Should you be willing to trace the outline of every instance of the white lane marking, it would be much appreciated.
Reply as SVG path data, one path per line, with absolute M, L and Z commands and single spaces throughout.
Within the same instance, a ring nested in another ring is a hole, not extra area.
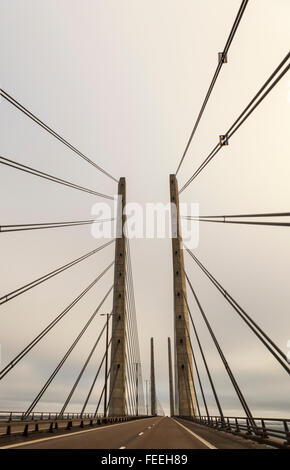
M 77 435 L 85 433 L 107 429 L 113 427 L 121 426 L 125 424 L 136 423 L 136 421 L 142 421 L 140 420 L 134 420 L 132 421 L 124 422 L 116 424 L 111 425 L 107 425 L 103 427 L 95 428 L 87 430 L 82 431 L 78 431 L 65 434 L 57 436 L 50 437 L 23 442 L 6 446 L 2 446 L 1 445 L 0 450 L 5 449 L 24 446 L 32 444 L 36 444 L 40 442 L 48 441 L 49 440 L 62 438 L 69 437 L 73 435 Z
M 199 436 L 177 421 L 176 419 L 172 418 L 170 419 L 172 419 L 180 426 L 197 439 L 210 449 L 217 449 L 217 448 L 204 439 Z
M 126 446 L 122 446 L 118 449 L 126 449 Z
M 140 436 L 144 434 L 144 432 L 140 432 L 138 435 Z

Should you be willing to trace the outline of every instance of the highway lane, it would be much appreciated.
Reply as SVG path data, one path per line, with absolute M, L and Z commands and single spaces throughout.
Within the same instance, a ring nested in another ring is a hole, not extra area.
M 189 431 L 182 425 L 182 426 L 177 422 L 174 419 L 166 417 L 156 422 L 154 426 L 142 435 L 140 439 L 133 439 L 127 443 L 126 448 L 131 449 L 213 449 L 214 447 L 208 441 L 201 439 L 195 434 Z
M 197 424 L 191 421 L 179 418 L 178 417 L 178 422 L 182 425 L 186 427 L 190 431 L 199 436 L 199 438 L 204 439 L 212 444 L 219 449 L 269 449 L 272 448 L 268 445 L 261 444 L 232 434 L 216 430 L 212 428 L 202 425 Z
M 91 429 L 73 432 L 68 434 L 58 435 L 16 444 L 3 446 L 1 449 L 7 448 L 24 449 L 205 449 L 212 448 L 211 444 L 205 440 L 198 438 L 173 419 L 166 417 L 154 417 Z

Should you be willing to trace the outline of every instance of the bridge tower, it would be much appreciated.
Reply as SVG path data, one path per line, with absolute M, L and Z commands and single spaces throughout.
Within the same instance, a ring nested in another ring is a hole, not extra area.
M 182 240 L 181 238 L 179 216 L 179 200 L 177 180 L 175 174 L 170 174 L 170 190 L 171 212 L 172 234 L 173 275 L 174 299 L 174 320 L 175 342 L 175 373 L 176 381 L 176 402 L 178 407 L 177 414 L 180 416 L 192 416 L 196 414 L 196 399 L 193 386 L 192 375 L 192 359 L 190 347 L 189 330 L 189 322 L 188 311 L 185 299 L 186 297 L 186 283 L 184 273 L 184 263 L 183 252 L 181 244 Z
M 151 387 L 151 414 L 152 416 L 156 416 L 156 395 L 155 376 L 155 372 L 154 353 L 154 342 L 153 338 L 151 338 L 150 345 L 150 349 L 151 353 L 150 358 L 151 356 L 151 381 L 150 379 Z
M 126 413 L 126 241 L 124 233 L 124 226 L 126 219 L 124 212 L 126 201 L 126 181 L 123 176 L 119 181 L 118 188 L 118 195 L 119 197 L 117 211 L 117 227 L 115 251 L 114 283 L 113 304 L 112 331 L 111 354 L 110 391 L 109 416 L 124 416 Z

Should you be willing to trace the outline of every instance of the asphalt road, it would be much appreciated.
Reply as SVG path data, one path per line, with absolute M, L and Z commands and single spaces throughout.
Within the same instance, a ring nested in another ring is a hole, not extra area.
M 156 417 L 154 418 L 149 418 L 102 427 L 74 432 L 67 434 L 53 436 L 6 446 L 1 448 L 38 449 L 119 449 L 121 448 L 132 449 L 204 449 L 208 448 L 204 443 L 193 437 L 191 433 L 186 430 L 171 418 Z
M 257 444 L 252 443 L 243 439 L 204 427 L 181 419 L 177 420 L 166 417 L 154 417 L 94 428 L 62 434 L 31 440 L 27 437 L 25 442 L 21 442 L 0 447 L 0 449 L 10 448 L 29 449 L 213 449 L 218 448 L 223 449 L 242 449 L 257 448 Z

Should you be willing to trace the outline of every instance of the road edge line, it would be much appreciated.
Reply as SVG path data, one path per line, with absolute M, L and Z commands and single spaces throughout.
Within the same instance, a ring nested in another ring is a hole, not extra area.
M 197 439 L 205 445 L 206 445 L 209 449 L 214 450 L 218 448 L 214 446 L 204 439 L 202 438 L 182 424 L 174 418 L 170 418 L 172 419 L 180 426 L 195 437 Z

